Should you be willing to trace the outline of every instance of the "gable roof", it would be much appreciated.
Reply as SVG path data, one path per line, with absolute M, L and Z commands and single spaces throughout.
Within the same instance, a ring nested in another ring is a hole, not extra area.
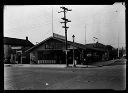
M 89 45 L 85 45 L 78 43 L 74 42 L 74 44 L 73 43 L 72 41 L 67 41 L 67 44 L 73 45 L 75 47 L 83 49 L 89 49 L 99 51 L 106 51 L 104 49 L 100 49 L 88 46 Z M 65 39 L 63 38 L 61 38 L 53 36 L 52 38 L 52 36 L 44 40 L 36 45 L 32 47 L 26 51 L 24 52 L 29 52 L 38 47 L 44 43 L 48 40 L 50 39 L 54 39 L 65 43 Z
M 8 37 L 4 37 L 4 44 L 10 45 L 23 46 L 30 46 L 30 47 L 35 45 L 33 44 L 28 40 L 22 39 L 12 38 Z

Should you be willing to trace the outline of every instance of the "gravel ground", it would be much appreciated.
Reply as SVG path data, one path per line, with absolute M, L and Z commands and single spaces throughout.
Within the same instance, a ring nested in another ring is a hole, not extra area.
M 7 66 L 4 67 L 4 89 L 7 90 L 53 90 L 60 89 L 58 90 L 65 89 L 111 89 L 120 90 L 124 90 L 126 86 L 125 87 L 126 79 L 126 66 L 125 64 L 122 64 L 118 65 L 114 65 L 99 67 L 81 68 L 53 68 L 35 67 L 33 69 L 33 67 Z

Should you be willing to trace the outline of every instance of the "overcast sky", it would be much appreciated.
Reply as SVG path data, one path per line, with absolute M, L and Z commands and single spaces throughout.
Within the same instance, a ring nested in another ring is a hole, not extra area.
M 67 24 L 69 26 L 68 33 L 68 40 L 72 41 L 72 36 L 74 33 L 75 37 L 75 42 L 85 44 L 85 31 L 86 33 L 86 43 L 92 43 L 94 42 L 93 37 L 97 37 L 99 42 L 105 44 L 105 45 L 109 44 L 115 47 L 117 47 L 118 43 L 118 31 L 119 33 L 119 37 L 120 47 L 124 46 L 125 40 L 125 6 L 120 3 L 112 5 L 63 5 L 66 7 L 70 9 L 72 9 L 72 11 L 67 12 L 67 18 L 73 22 L 71 22 Z M 62 29 L 63 24 L 59 23 L 62 21 L 63 13 L 59 13 L 57 12 L 61 11 L 60 6 L 63 6 L 61 5 L 6 5 L 4 8 L 4 36 L 7 37 L 25 39 L 27 35 L 29 39 L 33 44 L 36 44 L 36 42 L 40 42 L 52 35 L 52 8 L 53 10 L 53 32 L 61 35 L 65 35 L 65 31 L 63 27 Z

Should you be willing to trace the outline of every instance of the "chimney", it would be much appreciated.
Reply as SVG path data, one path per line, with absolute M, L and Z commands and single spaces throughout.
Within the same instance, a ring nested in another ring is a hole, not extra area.
M 28 37 L 26 35 L 26 39 L 28 42 Z

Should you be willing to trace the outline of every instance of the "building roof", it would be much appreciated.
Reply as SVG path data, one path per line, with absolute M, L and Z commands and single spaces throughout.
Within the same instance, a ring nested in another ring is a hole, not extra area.
M 30 46 L 31 47 L 35 45 L 33 44 L 28 40 L 24 39 L 22 39 L 12 38 L 8 37 L 4 37 L 4 44 L 10 45 L 23 46 Z
M 85 45 L 78 43 L 74 42 L 74 44 L 73 43 L 72 41 L 67 41 L 67 44 L 73 45 L 75 47 L 83 49 L 88 49 L 98 51 L 103 51 L 101 52 L 105 51 L 105 49 L 93 47 L 89 47 L 91 46 L 89 44 Z M 34 46 L 27 50 L 26 52 L 29 52 L 36 48 L 44 43 L 48 40 L 50 39 L 54 39 L 65 43 L 65 41 L 64 36 L 58 36 L 56 33 L 54 36 L 54 33 L 52 38 L 52 36 L 46 39 Z M 63 38 L 60 38 L 61 37 Z
M 94 43 L 90 43 L 85 45 L 88 47 L 93 48 L 101 49 L 105 50 L 106 48 L 106 46 L 105 45 L 98 42 Z

